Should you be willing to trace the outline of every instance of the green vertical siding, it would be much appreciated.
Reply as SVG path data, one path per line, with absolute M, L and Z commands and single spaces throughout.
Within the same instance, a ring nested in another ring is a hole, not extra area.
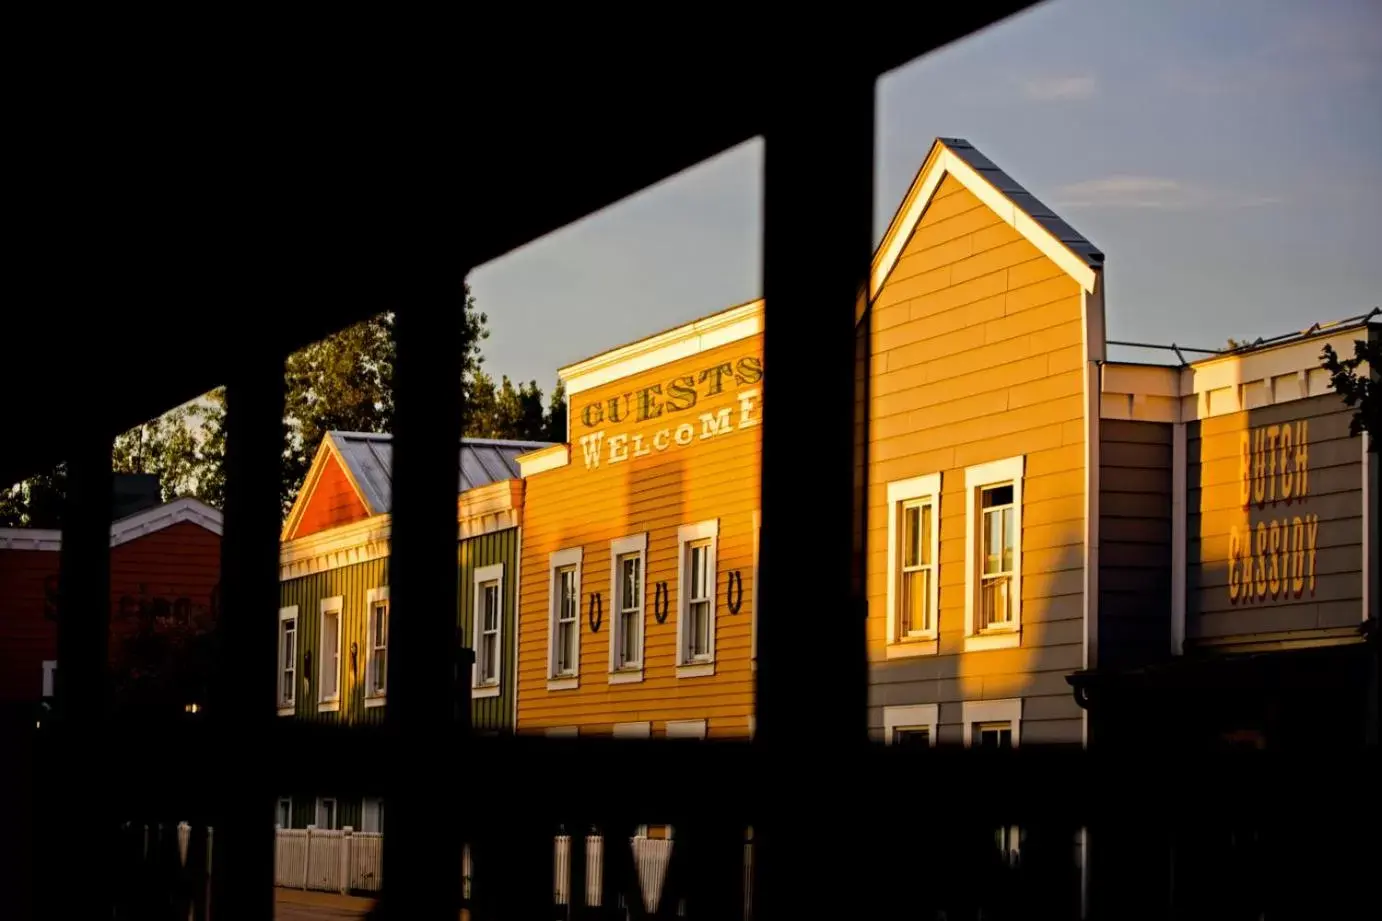
M 474 700 L 472 704 L 473 725 L 478 730 L 511 730 L 515 688 L 516 660 L 516 590 L 519 529 L 510 528 L 462 540 L 458 548 L 459 576 L 459 625 L 466 644 L 474 649 L 474 573 L 477 568 L 495 564 L 503 564 L 502 595 L 503 612 L 501 642 L 500 694 L 495 697 Z
M 367 633 L 367 595 L 370 590 L 388 584 L 388 558 L 346 566 L 281 582 L 281 607 L 296 605 L 298 609 L 298 674 L 303 676 L 303 661 L 307 652 L 312 651 L 311 679 L 306 688 L 299 681 L 295 709 L 296 718 L 325 723 L 343 722 L 353 725 L 382 724 L 385 707 L 365 708 L 364 703 L 365 677 L 365 645 Z M 340 710 L 336 712 L 318 712 L 318 704 L 321 657 L 319 652 L 321 600 L 336 596 L 342 597 L 341 692 Z M 358 652 L 353 668 L 350 652 L 351 642 L 357 643 Z
M 388 584 L 388 558 L 318 572 L 280 583 L 281 607 L 298 606 L 298 674 L 303 676 L 305 655 L 312 651 L 311 679 L 298 687 L 294 717 L 315 722 L 363 725 L 382 724 L 386 707 L 365 708 L 365 650 L 368 620 L 367 599 L 369 590 Z M 466 645 L 474 644 L 474 573 L 477 568 L 498 563 L 504 566 L 502 591 L 503 605 L 501 695 L 473 701 L 472 707 L 473 726 L 481 731 L 504 731 L 512 728 L 516 662 L 516 597 L 518 529 L 512 528 L 465 539 L 458 544 L 459 581 L 457 621 Z M 318 705 L 322 658 L 319 651 L 321 601 L 336 596 L 342 597 L 341 702 L 337 712 L 319 712 Z M 359 649 L 353 667 L 350 652 L 352 641 Z M 294 802 L 295 812 L 308 806 Z

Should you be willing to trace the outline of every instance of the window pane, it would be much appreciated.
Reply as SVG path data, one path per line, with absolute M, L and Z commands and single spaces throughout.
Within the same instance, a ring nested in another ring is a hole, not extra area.
M 381 649 L 376 653 L 375 660 L 375 675 L 374 690 L 381 692 L 386 688 L 387 649 Z
M 903 632 L 919 631 L 929 629 L 928 607 L 929 603 L 928 581 L 930 573 L 926 570 L 919 570 L 903 574 L 902 598 L 903 602 Z
M 622 663 L 628 663 L 636 662 L 639 658 L 637 646 L 638 634 L 638 613 L 627 613 L 623 615 L 621 626 L 622 634 Z
M 983 571 L 985 575 L 1000 572 L 1001 561 L 1000 556 L 1002 536 L 1001 531 L 1002 525 L 1001 514 L 989 511 L 984 513 L 983 530 Z
M 692 642 L 691 655 L 696 656 L 709 655 L 710 634 L 709 602 L 701 601 L 690 604 L 690 608 L 692 632 Z
M 931 557 L 933 519 L 934 505 L 928 504 L 920 508 L 921 522 L 919 537 L 920 545 L 918 549 L 918 555 L 922 564 L 929 565 L 934 562 Z
M 903 529 L 902 542 L 904 567 L 916 566 L 920 563 L 919 538 L 921 529 L 920 518 L 922 509 L 918 506 L 910 506 L 903 509 Z
M 1002 563 L 1003 572 L 1013 572 L 1013 557 L 1015 545 L 1015 516 L 1013 508 L 1007 508 L 1002 513 L 1003 542 Z
M 930 747 L 930 742 L 929 730 L 925 728 L 914 728 L 902 729 L 894 729 L 893 744 L 920 747 Z
M 1001 486 L 997 486 L 983 490 L 983 508 L 989 508 L 1011 504 L 1013 500 L 1014 489 L 1012 484 L 1006 484 Z

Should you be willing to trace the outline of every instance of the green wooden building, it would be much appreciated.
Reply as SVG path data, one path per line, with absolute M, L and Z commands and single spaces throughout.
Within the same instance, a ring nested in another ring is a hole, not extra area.
M 358 725 L 382 723 L 388 704 L 389 661 L 388 644 L 391 469 L 392 451 L 390 435 L 331 431 L 324 439 L 283 530 L 280 557 L 277 708 L 281 718 Z M 459 579 L 457 622 L 459 641 L 475 652 L 472 686 L 472 720 L 477 732 L 512 732 L 515 710 L 516 595 L 524 494 L 516 457 L 547 445 L 533 442 L 467 439 L 460 446 L 457 508 Z M 382 830 L 383 803 L 379 799 L 337 796 L 328 767 L 323 773 L 321 789 L 286 793 L 279 801 L 279 825 Z

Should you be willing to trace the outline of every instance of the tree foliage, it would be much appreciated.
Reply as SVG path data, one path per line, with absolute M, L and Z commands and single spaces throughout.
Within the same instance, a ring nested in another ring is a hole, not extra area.
M 477 372 L 470 388 L 470 398 L 466 408 L 465 437 L 539 441 L 564 441 L 566 436 L 566 411 L 564 388 L 560 382 L 555 387 L 547 408 L 543 407 L 541 390 L 534 380 L 516 387 L 506 375 L 497 388 L 491 376 L 483 372 Z
M 1356 340 L 1354 344 L 1354 357 L 1345 359 L 1340 357 L 1331 346 L 1325 344 L 1321 357 L 1321 365 L 1330 375 L 1331 388 L 1341 395 L 1346 405 L 1355 410 L 1349 426 L 1351 434 L 1356 435 L 1366 432 L 1371 436 L 1370 450 L 1377 451 L 1382 440 L 1382 421 L 1379 417 L 1379 382 L 1376 375 L 1382 367 L 1382 340 Z

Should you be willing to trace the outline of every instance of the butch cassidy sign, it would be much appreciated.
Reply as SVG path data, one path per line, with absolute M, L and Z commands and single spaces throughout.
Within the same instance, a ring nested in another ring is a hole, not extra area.
M 759 425 L 762 419 L 761 382 L 764 373 L 760 357 L 746 355 L 584 405 L 578 418 L 584 433 L 578 438 L 586 470 L 678 449 Z M 635 426 L 639 430 L 610 433 L 612 426 Z
M 1242 434 L 1239 470 L 1239 497 L 1244 510 L 1257 512 L 1260 519 L 1244 528 L 1232 527 L 1229 538 L 1228 593 L 1233 604 L 1250 604 L 1298 598 L 1315 592 L 1319 516 L 1308 511 L 1310 493 L 1309 420 L 1255 427 Z

